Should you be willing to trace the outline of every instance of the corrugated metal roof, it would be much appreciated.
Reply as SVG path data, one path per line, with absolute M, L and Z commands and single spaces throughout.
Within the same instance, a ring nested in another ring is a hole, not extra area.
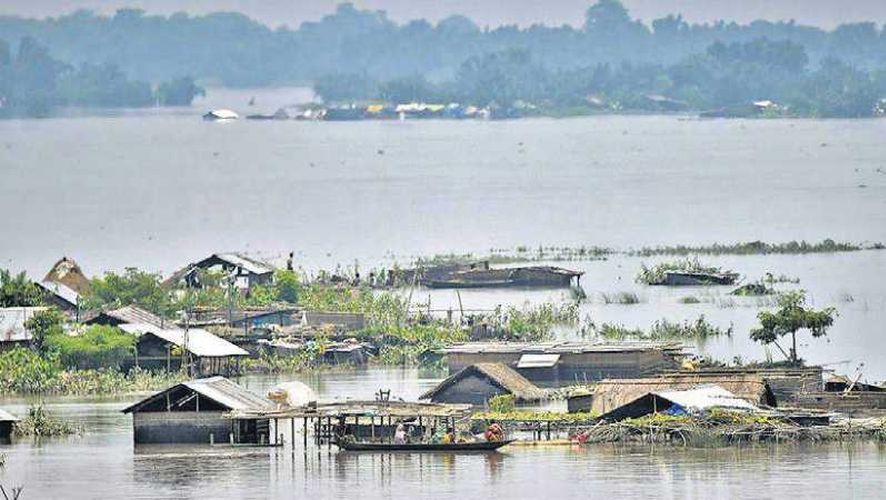
M 0 342 L 19 342 L 30 341 L 32 337 L 31 333 L 25 328 L 24 323 L 38 312 L 47 309 L 46 307 L 12 307 L 8 308 L 0 308 Z
M 689 412 L 697 412 L 715 408 L 721 408 L 751 411 L 759 411 L 758 407 L 726 390 L 719 386 L 713 385 L 707 385 L 688 390 L 666 391 L 656 391 L 650 393 L 681 406 Z
M 77 306 L 80 299 L 80 294 L 73 289 L 62 283 L 53 281 L 44 281 L 36 284 L 48 292 L 58 297 L 73 306 Z
M 276 408 L 275 404 L 262 396 L 248 390 L 224 377 L 217 376 L 208 378 L 192 380 L 181 384 L 233 410 L 245 411 Z
M 276 408 L 276 404 L 269 400 L 221 376 L 216 376 L 207 378 L 191 380 L 178 384 L 138 402 L 122 410 L 123 413 L 130 413 L 137 410 L 144 405 L 153 401 L 170 391 L 183 386 L 226 407 L 230 410 L 248 412 L 270 411 Z
M 517 364 L 517 368 L 549 368 L 554 366 L 559 362 L 560 354 L 523 354 Z
M 673 342 L 647 342 L 639 341 L 635 342 L 627 341 L 615 343 L 607 342 L 554 341 L 552 342 L 530 343 L 508 342 L 473 342 L 455 345 L 443 350 L 444 353 L 521 353 L 554 354 L 598 352 L 632 352 L 652 350 L 682 350 L 682 344 Z
M 247 351 L 203 329 L 192 328 L 187 331 L 187 350 L 194 355 L 200 357 L 248 356 Z M 160 328 L 155 325 L 140 323 L 129 323 L 118 326 L 123 330 L 133 334 L 140 335 L 150 333 L 174 345 L 181 347 L 185 345 L 185 330 L 176 328 Z
M 9 413 L 4 410 L 0 409 L 0 422 L 14 422 L 19 420 L 18 418 Z
M 104 312 L 105 315 L 118 320 L 124 323 L 139 324 L 147 324 L 159 327 L 163 327 L 165 323 L 162 318 L 148 311 L 133 305 L 129 305 L 113 310 Z
M 220 253 L 214 255 L 219 259 L 224 261 L 232 265 L 240 267 L 249 272 L 255 274 L 264 274 L 273 272 L 275 268 L 269 264 L 250 258 L 238 253 Z

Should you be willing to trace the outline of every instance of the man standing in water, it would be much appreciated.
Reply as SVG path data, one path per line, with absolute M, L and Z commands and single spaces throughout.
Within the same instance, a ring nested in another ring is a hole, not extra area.
M 290 252 L 286 262 L 286 269 L 291 272 L 294 271 L 293 264 L 294 256 L 294 252 Z

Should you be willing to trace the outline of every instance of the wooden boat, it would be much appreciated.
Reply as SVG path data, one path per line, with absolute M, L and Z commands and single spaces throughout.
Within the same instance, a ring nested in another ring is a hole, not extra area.
M 502 441 L 486 441 L 443 444 L 445 443 L 409 443 L 405 444 L 385 443 L 377 443 L 353 441 L 341 441 L 336 444 L 343 450 L 350 451 L 404 452 L 471 452 L 494 451 L 513 442 L 513 440 L 506 440 Z

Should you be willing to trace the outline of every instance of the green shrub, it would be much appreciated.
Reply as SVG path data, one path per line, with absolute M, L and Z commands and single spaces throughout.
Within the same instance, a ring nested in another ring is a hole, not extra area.
M 119 368 L 124 361 L 135 354 L 136 337 L 116 327 L 101 325 L 92 325 L 79 335 L 53 335 L 47 339 L 47 348 L 57 354 L 63 366 L 71 368 L 83 369 L 92 368 Z
M 32 436 L 44 436 L 48 437 L 57 436 L 62 436 L 76 433 L 78 431 L 76 427 L 54 416 L 40 404 L 29 406 L 27 415 L 15 423 L 15 433 L 19 435 Z
M 516 399 L 514 395 L 510 394 L 500 394 L 489 399 L 488 402 L 489 411 L 495 413 L 506 413 L 514 411 L 516 404 Z
M 292 303 L 297 303 L 301 289 L 301 285 L 298 276 L 294 271 L 284 270 L 277 270 L 274 274 L 274 284 L 276 291 L 276 299 L 280 301 Z
M 28 349 L 18 347 L 0 354 L 0 392 L 5 394 L 12 393 L 38 393 L 52 390 L 61 370 L 57 360 L 53 357 L 45 358 Z

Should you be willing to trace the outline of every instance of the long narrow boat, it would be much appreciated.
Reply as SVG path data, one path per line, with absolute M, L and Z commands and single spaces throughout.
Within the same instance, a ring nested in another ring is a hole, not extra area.
M 397 452 L 456 452 L 489 451 L 496 450 L 512 442 L 514 440 L 507 440 L 503 441 L 485 441 L 465 443 L 453 443 L 449 444 L 439 443 L 410 443 L 406 444 L 384 443 L 376 443 L 352 441 L 341 441 L 336 444 L 343 450 L 350 451 L 374 451 Z

